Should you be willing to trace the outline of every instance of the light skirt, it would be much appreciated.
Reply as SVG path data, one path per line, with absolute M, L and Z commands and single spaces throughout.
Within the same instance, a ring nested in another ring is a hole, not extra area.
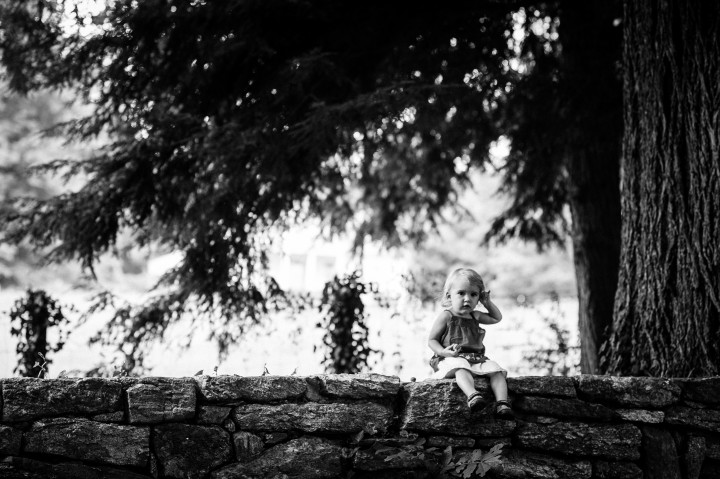
M 464 369 L 469 370 L 474 376 L 487 376 L 495 373 L 500 372 L 507 376 L 507 371 L 500 366 L 495 362 L 491 360 L 487 360 L 482 363 L 472 364 L 465 359 L 460 357 L 453 357 L 449 358 L 445 358 L 437 363 L 438 371 L 434 372 L 431 378 L 435 379 L 454 378 L 455 372 L 459 369 Z

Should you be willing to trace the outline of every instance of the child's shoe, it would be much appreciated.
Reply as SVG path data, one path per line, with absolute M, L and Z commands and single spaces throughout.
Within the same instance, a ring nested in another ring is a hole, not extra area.
M 499 418 L 508 419 L 515 417 L 511 408 L 509 401 L 505 400 L 499 400 L 501 401 L 496 401 L 496 405 L 495 416 Z
M 468 397 L 467 401 L 468 407 L 469 407 L 471 411 L 475 411 L 479 409 L 483 404 L 482 396 L 479 392 L 475 392 Z

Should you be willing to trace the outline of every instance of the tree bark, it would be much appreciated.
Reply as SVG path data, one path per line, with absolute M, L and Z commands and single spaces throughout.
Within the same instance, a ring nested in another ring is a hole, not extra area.
M 720 222 L 718 215 L 720 196 L 720 3 L 712 1 L 668 0 L 627 0 L 625 4 L 624 37 L 624 115 L 625 129 L 622 160 L 622 241 L 620 273 L 610 340 L 603 358 L 603 370 L 612 374 L 666 376 L 704 376 L 720 374 Z
M 598 372 L 599 349 L 606 338 L 612 321 L 613 303 L 617 284 L 620 250 L 620 205 L 619 172 L 622 132 L 622 84 L 619 77 L 617 65 L 621 52 L 621 29 L 614 20 L 621 18 L 621 6 L 619 1 L 566 1 L 561 4 L 560 19 L 560 39 L 563 50 L 564 89 L 566 112 L 568 198 L 572 220 L 572 242 L 578 293 L 582 373 L 593 374 Z

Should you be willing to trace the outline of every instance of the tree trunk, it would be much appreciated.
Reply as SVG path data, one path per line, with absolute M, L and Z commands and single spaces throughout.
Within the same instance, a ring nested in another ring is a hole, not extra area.
M 704 376 L 720 374 L 720 221 L 719 214 L 720 193 L 720 2 L 680 0 L 627 0 L 625 4 L 624 37 L 624 75 L 625 131 L 622 162 L 622 242 L 620 274 L 610 341 L 603 357 L 603 369 L 611 374 L 666 376 Z
M 563 50 L 564 92 L 566 105 L 567 163 L 569 186 L 569 201 L 572 218 L 572 239 L 579 305 L 579 328 L 581 344 L 581 372 L 591 374 L 598 372 L 599 349 L 606 338 L 612 320 L 613 304 L 617 283 L 620 248 L 620 205 L 619 172 L 622 132 L 622 85 L 616 68 L 621 52 L 621 29 L 614 21 L 622 15 L 619 1 L 563 1 L 560 16 L 560 38 Z

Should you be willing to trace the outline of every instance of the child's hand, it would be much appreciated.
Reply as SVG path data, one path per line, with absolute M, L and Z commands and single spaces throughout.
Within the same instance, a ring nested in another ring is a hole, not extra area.
M 480 294 L 479 300 L 484 306 L 490 299 L 490 292 L 489 290 L 487 291 L 482 291 Z
M 457 344 L 453 343 L 442 351 L 442 356 L 447 357 L 456 357 L 458 356 L 460 352 L 460 348 Z

